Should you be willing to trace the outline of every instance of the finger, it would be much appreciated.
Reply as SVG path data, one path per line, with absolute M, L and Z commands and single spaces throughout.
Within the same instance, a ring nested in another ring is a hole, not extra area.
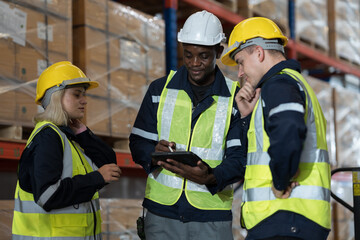
M 197 166 L 202 170 L 208 170 L 208 168 L 203 162 L 199 160 L 197 163 Z
M 168 146 L 174 149 L 176 149 L 176 143 L 174 142 L 169 142 L 169 145 Z
M 245 89 L 242 93 L 241 95 L 245 100 L 250 101 L 254 98 L 255 92 L 251 89 Z
M 258 87 L 255 91 L 253 96 L 253 100 L 256 100 L 256 102 L 259 98 L 261 93 L 261 89 L 259 88 Z
M 159 166 L 163 167 L 163 168 L 176 174 L 179 174 L 181 171 L 182 170 L 173 165 L 162 161 L 159 161 Z

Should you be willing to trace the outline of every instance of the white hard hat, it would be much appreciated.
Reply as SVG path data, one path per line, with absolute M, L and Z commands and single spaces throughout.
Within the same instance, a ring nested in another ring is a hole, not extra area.
M 204 10 L 193 14 L 185 21 L 183 28 L 179 32 L 177 38 L 179 42 L 191 44 L 211 46 L 215 45 L 221 42 L 226 40 L 225 34 L 223 33 L 223 29 L 220 20 L 213 14 Z

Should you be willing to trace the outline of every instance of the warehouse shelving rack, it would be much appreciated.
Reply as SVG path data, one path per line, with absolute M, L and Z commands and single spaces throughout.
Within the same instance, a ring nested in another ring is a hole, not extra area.
M 6 138 L 0 138 L 0 168 L 2 172 L 16 172 L 17 170 L 18 164 L 21 154 L 24 149 L 26 145 L 26 140 L 10 140 Z M 132 161 L 131 155 L 128 151 L 124 150 L 115 150 L 117 160 L 117 164 L 124 170 L 122 176 L 136 176 L 143 177 L 146 175 L 143 169 Z
M 295 5 L 295 0 L 289 0 L 289 17 L 290 37 L 289 41 L 287 45 L 288 57 L 290 58 L 297 59 L 297 55 L 301 54 L 305 56 L 310 60 L 315 61 L 328 67 L 332 67 L 344 74 L 350 74 L 360 78 L 360 67 L 347 63 L 328 55 L 301 42 L 296 40 L 294 31 L 295 21 L 294 13 Z M 204 9 L 213 13 L 221 19 L 234 26 L 245 18 L 235 13 L 215 2 L 210 0 L 165 0 L 165 2 L 174 2 L 181 1 L 186 3 L 199 9 Z M 328 2 L 329 10 L 334 8 L 334 0 L 329 0 Z M 176 6 L 177 4 L 172 3 L 168 5 Z M 331 24 L 335 24 L 332 21 Z
M 160 8 L 164 9 L 164 16 L 166 24 L 166 36 L 167 70 L 176 68 L 176 46 L 177 20 L 176 16 L 178 9 L 179 2 L 198 9 L 204 9 L 213 13 L 226 23 L 234 26 L 245 18 L 231 11 L 217 2 L 210 0 L 166 0 L 162 1 L 157 1 Z M 296 41 L 293 33 L 291 29 L 294 24 L 294 18 L 292 13 L 294 12 L 294 4 L 295 0 L 289 0 L 289 23 L 291 36 L 288 43 L 287 48 L 289 57 L 296 59 L 299 54 L 305 56 L 310 60 L 324 65 L 327 67 L 332 67 L 342 74 L 350 74 L 360 78 L 360 67 L 342 61 L 328 55 L 301 42 Z M 3 171 L 16 171 L 18 161 L 26 143 L 25 141 L 17 140 L 0 139 L 0 168 Z M 124 171 L 136 176 L 136 175 L 143 176 L 145 174 L 141 167 L 136 164 L 132 161 L 131 154 L 127 151 L 117 151 L 116 154 L 118 163 L 120 167 L 129 169 L 129 171 Z M 139 1 L 117 0 L 117 2 L 124 4 L 140 3 L 145 4 L 146 1 Z M 335 0 L 329 0 L 328 3 L 333 5 Z M 152 8 L 157 8 L 153 4 Z

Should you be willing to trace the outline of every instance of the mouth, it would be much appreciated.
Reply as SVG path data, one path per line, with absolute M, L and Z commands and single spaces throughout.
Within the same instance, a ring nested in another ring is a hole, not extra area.
M 196 69 L 192 69 L 189 71 L 193 74 L 191 75 L 198 75 L 202 73 L 203 71 L 204 70 Z

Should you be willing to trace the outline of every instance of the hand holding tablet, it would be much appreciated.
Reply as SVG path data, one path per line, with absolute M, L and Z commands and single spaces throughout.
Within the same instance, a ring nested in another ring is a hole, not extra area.
M 156 160 L 157 161 L 162 161 L 167 162 L 166 159 L 172 159 L 179 162 L 192 166 L 192 167 L 197 166 L 197 162 L 200 161 L 202 161 L 202 159 L 194 153 L 189 151 L 177 151 L 173 152 L 154 152 L 151 154 L 152 158 Z

